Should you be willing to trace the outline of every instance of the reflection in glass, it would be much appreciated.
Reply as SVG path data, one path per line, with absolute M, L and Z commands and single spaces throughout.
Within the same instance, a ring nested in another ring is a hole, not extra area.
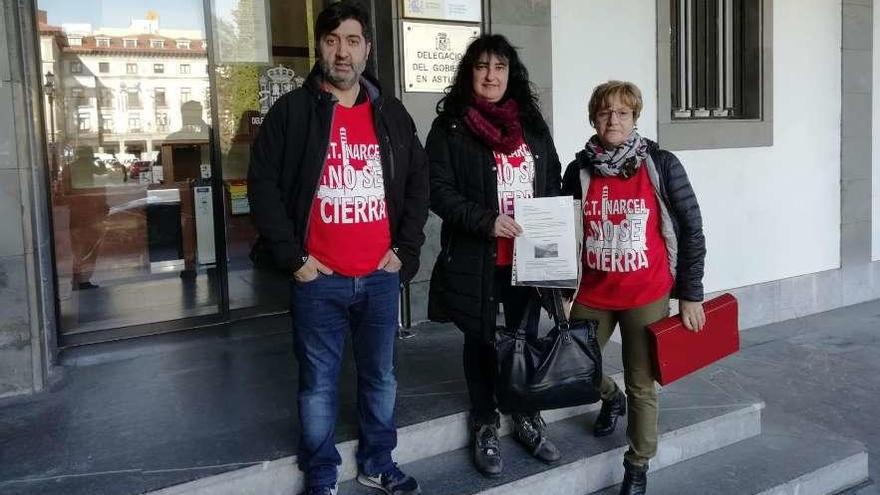
M 149 0 L 136 2 L 112 0 L 38 0 L 42 73 L 46 75 L 46 117 L 62 333 L 75 333 L 215 313 L 218 307 L 217 279 L 213 275 L 215 265 L 210 156 L 210 108 L 191 95 L 209 95 L 203 0 Z
M 247 175 L 250 147 L 259 132 L 262 120 L 273 103 L 286 93 L 302 85 L 316 59 L 312 28 L 315 16 L 328 2 L 321 0 L 219 0 L 214 3 L 214 31 L 218 39 L 216 76 L 221 160 L 227 205 L 227 239 L 230 309 L 249 309 L 256 312 L 286 311 L 287 305 L 288 276 L 281 272 L 255 268 L 249 256 L 257 235 L 250 218 L 247 200 Z M 254 20 L 263 17 L 266 7 L 271 28 L 254 36 L 247 34 L 265 28 Z M 271 50 L 267 50 L 263 41 L 268 33 Z

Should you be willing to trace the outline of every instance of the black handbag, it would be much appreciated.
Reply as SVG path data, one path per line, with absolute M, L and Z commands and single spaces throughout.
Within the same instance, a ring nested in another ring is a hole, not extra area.
M 561 292 L 557 289 L 538 289 L 529 301 L 522 320 L 515 328 L 498 327 L 495 344 L 498 370 L 496 381 L 496 397 L 500 411 L 504 413 L 530 413 L 536 411 L 594 403 L 600 400 L 600 388 L 602 377 L 602 363 L 601 350 L 596 337 L 597 322 L 593 320 L 569 321 L 563 310 Z M 542 299 L 550 306 L 555 325 L 545 337 L 537 338 Z

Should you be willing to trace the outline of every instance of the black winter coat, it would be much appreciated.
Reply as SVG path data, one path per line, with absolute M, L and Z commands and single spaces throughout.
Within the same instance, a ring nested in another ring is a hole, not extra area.
M 307 223 L 323 170 L 330 136 L 335 97 L 320 88 L 320 73 L 317 64 L 303 86 L 281 97 L 272 107 L 264 120 L 258 137 L 252 146 L 248 180 L 248 196 L 255 224 L 275 266 L 289 272 L 298 270 L 307 258 L 306 245 Z M 418 270 L 420 249 L 425 239 L 423 229 L 428 213 L 428 180 L 427 157 L 418 138 L 413 121 L 401 103 L 394 97 L 381 94 L 374 80 L 363 78 L 362 85 L 372 102 L 375 129 L 379 144 L 392 246 L 402 263 L 400 274 L 401 283 L 410 280 Z
M 476 137 L 460 119 L 441 115 L 435 119 L 426 142 L 430 165 L 431 209 L 442 219 L 441 236 L 441 250 L 434 267 L 430 283 L 428 317 L 434 321 L 452 321 L 464 332 L 483 338 L 488 343 L 494 339 L 497 304 L 495 300 L 494 276 L 497 239 L 493 235 L 494 223 L 499 214 L 496 162 L 492 150 Z M 524 138 L 535 160 L 535 197 L 561 195 L 560 180 L 561 166 L 549 130 L 545 125 L 542 132 L 534 132 L 524 129 Z
M 676 298 L 691 301 L 702 301 L 704 296 L 702 280 L 704 273 L 704 262 L 706 250 L 700 209 L 695 195 L 684 168 L 676 156 L 667 150 L 660 149 L 657 143 L 648 140 L 648 150 L 659 176 L 659 195 L 665 205 L 670 217 L 677 242 L 675 283 L 672 294 Z M 592 167 L 585 159 L 582 151 L 573 162 L 568 165 L 563 178 L 563 193 L 582 200 L 582 193 L 579 175 L 582 168 L 592 172 Z

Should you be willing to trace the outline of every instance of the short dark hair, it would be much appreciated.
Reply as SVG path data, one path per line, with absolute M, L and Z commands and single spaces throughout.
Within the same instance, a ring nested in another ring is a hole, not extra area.
M 508 63 L 508 82 L 507 89 L 503 98 L 515 100 L 519 107 L 520 118 L 524 126 L 536 131 L 542 131 L 546 126 L 539 108 L 537 95 L 529 79 L 528 71 L 519 57 L 516 48 L 501 34 L 483 34 L 472 41 L 459 63 L 451 85 L 446 90 L 446 94 L 438 103 L 436 109 L 438 114 L 460 117 L 464 115 L 466 109 L 472 102 L 474 97 L 473 84 L 473 75 L 474 67 L 483 54 L 494 55 Z
M 333 31 L 338 28 L 343 21 L 351 19 L 356 20 L 361 25 L 365 41 L 371 44 L 372 40 L 371 22 L 368 11 L 364 8 L 360 2 L 349 0 L 342 0 L 328 6 L 318 15 L 315 25 L 315 40 L 318 47 L 322 38 Z

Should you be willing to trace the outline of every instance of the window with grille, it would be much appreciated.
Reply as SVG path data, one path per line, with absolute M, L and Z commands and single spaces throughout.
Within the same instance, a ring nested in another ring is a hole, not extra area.
M 111 46 L 111 42 L 110 38 L 96 38 L 96 46 L 100 48 L 108 48 Z
M 673 0 L 671 4 L 672 38 L 673 96 L 673 118 L 718 118 L 753 119 L 761 117 L 761 0 Z
M 772 145 L 772 51 L 773 45 L 772 26 L 773 0 L 658 0 L 658 137 L 662 146 L 672 150 L 763 146 Z

